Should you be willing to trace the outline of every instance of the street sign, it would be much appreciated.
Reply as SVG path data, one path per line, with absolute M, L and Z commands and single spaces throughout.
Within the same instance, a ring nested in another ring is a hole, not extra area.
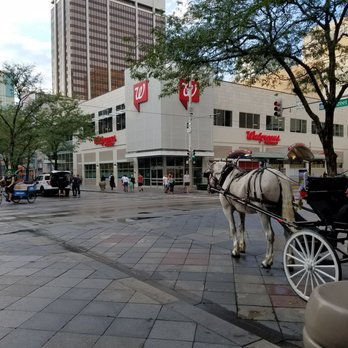
M 343 98 L 345 99 L 339 99 L 341 100 L 337 103 L 336 108 L 341 107 L 343 107 L 348 106 L 348 98 Z M 319 103 L 319 110 L 324 110 L 324 106 L 323 103 Z

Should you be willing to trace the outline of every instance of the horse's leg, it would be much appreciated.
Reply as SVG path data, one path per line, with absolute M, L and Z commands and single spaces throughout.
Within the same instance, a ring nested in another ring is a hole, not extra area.
M 229 230 L 230 238 L 232 241 L 232 246 L 231 255 L 234 257 L 238 257 L 241 255 L 240 254 L 237 237 L 235 221 L 233 213 L 234 213 L 235 209 L 233 205 L 228 202 L 226 198 L 222 195 L 220 195 L 220 200 L 223 210 L 225 216 L 229 224 Z
M 266 215 L 261 213 L 259 213 L 260 219 L 262 226 L 263 230 L 265 234 L 267 245 L 265 258 L 262 262 L 262 266 L 265 268 L 269 268 L 272 266 L 273 262 L 273 250 L 274 236 L 274 232 L 272 227 L 270 218 Z
M 240 219 L 239 232 L 239 249 L 241 253 L 245 253 L 246 248 L 245 239 L 245 213 L 241 213 L 240 211 L 239 215 Z

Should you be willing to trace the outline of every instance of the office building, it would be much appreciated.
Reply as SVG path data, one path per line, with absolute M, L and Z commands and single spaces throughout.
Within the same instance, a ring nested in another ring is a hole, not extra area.
M 162 15 L 165 9 L 165 0 L 160 0 L 53 0 L 51 16 L 52 30 L 52 58 L 53 92 L 84 100 L 94 98 L 118 88 L 124 86 L 124 72 L 127 65 L 126 61 L 128 56 L 135 57 L 141 56 L 140 48 L 142 44 L 151 43 L 153 39 L 152 30 L 156 27 L 163 25 L 163 19 Z

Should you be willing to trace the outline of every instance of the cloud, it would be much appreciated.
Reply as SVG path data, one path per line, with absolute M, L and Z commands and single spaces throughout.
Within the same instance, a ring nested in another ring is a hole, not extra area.
M 9 1 L 1 1 L 0 8 L 0 29 L 2 34 L 0 36 L 0 67 L 6 62 L 16 64 L 30 64 L 36 66 L 35 73 L 40 73 L 43 77 L 43 88 L 51 89 L 51 15 L 51 4 L 50 0 L 36 0 L 32 1 L 24 0 L 11 0 Z

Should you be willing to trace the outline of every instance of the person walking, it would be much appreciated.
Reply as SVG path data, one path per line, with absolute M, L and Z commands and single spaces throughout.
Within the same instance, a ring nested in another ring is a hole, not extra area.
M 111 174 L 109 178 L 109 182 L 111 190 L 112 190 L 116 187 L 115 184 L 115 178 L 113 174 Z
M 79 175 L 78 173 L 76 176 L 73 176 L 72 183 L 72 187 L 73 197 L 77 197 L 80 198 L 80 185 L 82 184 L 82 180 Z
M 174 194 L 174 190 L 175 182 L 173 175 L 170 173 L 168 176 L 168 185 L 167 185 L 169 189 L 169 193 Z
M 124 192 L 128 192 L 129 182 L 129 178 L 125 175 L 123 176 L 122 176 L 121 180 L 123 187 Z
M 138 182 L 139 192 L 143 192 L 143 188 L 144 178 L 141 173 L 140 175 L 139 173 L 138 178 Z
M 129 181 L 130 188 L 130 192 L 133 192 L 134 191 L 135 183 L 135 179 L 134 175 L 131 175 L 130 182 Z
M 169 188 L 168 185 L 168 178 L 165 174 L 163 177 L 163 185 L 164 193 L 168 193 Z
M 190 179 L 190 175 L 186 172 L 184 176 L 183 175 L 184 191 L 187 193 L 189 193 Z

